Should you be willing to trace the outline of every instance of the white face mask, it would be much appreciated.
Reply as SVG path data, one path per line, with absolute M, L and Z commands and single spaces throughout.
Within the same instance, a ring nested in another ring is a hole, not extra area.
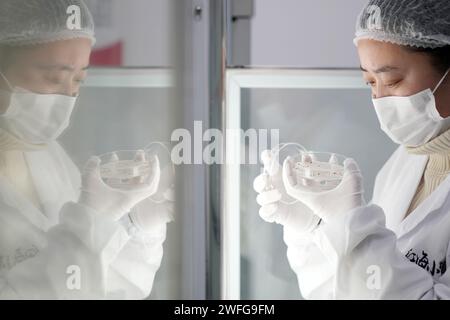
M 12 88 L 9 82 L 4 75 L 0 72 L 0 74 L 6 82 L 10 88 L 12 92 L 1 92 L 0 94 L 8 94 L 10 103 L 5 113 L 0 116 L 1 125 L 10 132 L 23 141 L 34 144 L 47 143 L 56 139 L 68 127 L 71 114 L 75 105 L 77 97 L 73 97 L 56 94 L 38 94 L 19 87 Z
M 423 144 L 434 138 L 442 132 L 450 127 L 450 117 L 443 119 L 437 110 L 434 94 L 446 77 L 450 70 L 448 69 L 433 91 L 430 88 L 410 96 L 404 97 L 390 96 L 372 100 L 382 129 L 395 143 L 407 146 L 415 147 Z

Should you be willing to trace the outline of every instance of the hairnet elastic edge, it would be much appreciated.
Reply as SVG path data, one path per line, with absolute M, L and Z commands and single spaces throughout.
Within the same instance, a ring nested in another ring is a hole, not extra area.
M 83 33 L 73 33 L 71 34 L 61 35 L 57 36 L 42 38 L 30 39 L 32 40 L 17 39 L 13 40 L 9 39 L 0 40 L 0 45 L 13 46 L 20 46 L 37 45 L 55 42 L 60 41 L 76 39 L 87 39 L 91 40 L 92 47 L 96 44 L 96 39 L 94 35 Z
M 356 35 L 356 36 L 353 40 L 354 45 L 358 47 L 358 42 L 363 39 L 367 39 L 390 43 L 405 46 L 421 48 L 428 48 L 432 49 L 446 46 L 450 44 L 450 37 L 441 41 L 430 39 L 430 41 L 419 41 L 415 38 L 414 44 L 409 38 L 401 37 L 389 34 L 389 35 L 382 32 L 364 32 Z

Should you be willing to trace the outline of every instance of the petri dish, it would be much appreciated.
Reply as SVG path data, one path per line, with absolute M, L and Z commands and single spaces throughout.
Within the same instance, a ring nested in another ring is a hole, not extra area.
M 149 181 L 152 171 L 153 161 L 157 161 L 157 158 L 143 150 L 121 150 L 117 151 L 106 153 L 99 156 L 100 160 L 100 175 L 103 181 L 111 187 L 123 189 L 137 188 L 151 182 Z

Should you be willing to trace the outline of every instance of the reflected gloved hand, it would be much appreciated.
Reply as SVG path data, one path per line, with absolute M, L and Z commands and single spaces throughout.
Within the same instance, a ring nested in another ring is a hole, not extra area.
M 287 157 L 283 164 L 283 183 L 288 194 L 292 197 L 300 201 L 311 209 L 312 211 L 326 222 L 338 214 L 343 213 L 364 205 L 362 176 L 359 168 L 356 162 L 352 158 L 347 158 L 344 162 L 344 171 L 342 180 L 335 188 L 325 191 L 320 191 L 312 180 L 305 177 L 301 178 L 293 173 L 294 163 L 291 157 Z
M 270 150 L 264 150 L 261 155 L 264 166 L 264 172 L 255 178 L 253 185 L 254 189 L 258 194 L 256 200 L 261 207 L 258 212 L 262 219 L 268 222 L 275 222 L 294 229 L 299 232 L 305 232 L 313 230 L 319 222 L 320 218 L 312 213 L 310 209 L 302 203 L 297 201 L 288 196 L 282 182 L 281 168 L 278 162 L 273 159 Z
M 150 162 L 151 166 L 150 171 L 150 175 L 145 183 L 139 181 L 134 185 L 129 188 L 125 189 L 114 188 L 106 184 L 102 179 L 100 173 L 100 159 L 95 156 L 89 159 L 82 173 L 82 183 L 79 203 L 88 207 L 105 216 L 116 221 L 126 214 L 138 203 L 154 194 L 157 190 L 160 178 L 160 172 L 159 161 L 156 155 Z M 136 159 L 145 160 L 145 153 L 139 150 L 136 155 Z
M 145 232 L 151 232 L 158 229 L 162 225 L 174 220 L 175 205 L 174 174 L 172 166 L 168 165 L 161 172 L 161 180 L 157 192 L 152 196 L 142 201 L 135 206 L 130 214 L 130 218 L 137 227 Z

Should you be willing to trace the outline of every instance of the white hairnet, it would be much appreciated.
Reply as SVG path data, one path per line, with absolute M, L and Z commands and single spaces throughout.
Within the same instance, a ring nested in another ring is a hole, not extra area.
M 450 0 L 370 0 L 369 2 L 359 15 L 356 26 L 356 36 L 354 40 L 355 46 L 360 39 L 370 39 L 389 42 L 402 45 L 426 48 L 435 48 L 450 45 Z
M 76 38 L 88 38 L 95 44 L 94 29 L 94 25 L 92 16 L 83 0 L 0 0 L 0 44 L 16 46 L 17 45 L 25 45 L 38 44 L 60 40 L 66 40 Z

